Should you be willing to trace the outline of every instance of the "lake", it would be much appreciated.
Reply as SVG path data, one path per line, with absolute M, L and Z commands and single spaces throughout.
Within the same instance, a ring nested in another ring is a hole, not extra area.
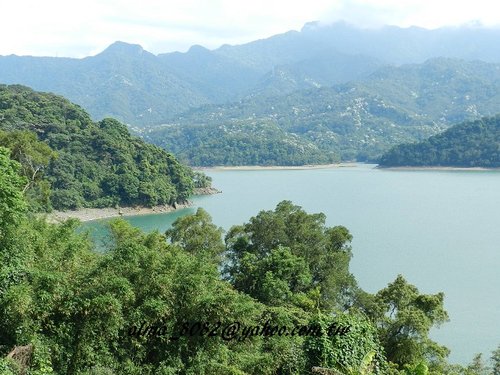
M 277 203 L 285 199 L 303 207 L 308 213 L 325 212 L 328 226 L 345 225 L 354 236 L 351 269 L 362 288 L 369 292 L 376 292 L 401 274 L 424 293 L 445 292 L 445 305 L 451 320 L 432 332 L 432 338 L 451 349 L 450 361 L 464 364 L 471 361 L 475 353 L 483 352 L 487 359 L 500 342 L 500 217 L 500 171 L 379 170 L 373 165 L 359 165 L 350 167 L 302 170 L 210 170 L 206 173 L 212 177 L 214 187 L 222 190 L 222 194 L 193 198 L 194 207 L 172 213 L 125 218 L 134 225 L 148 231 L 155 229 L 166 230 L 177 217 L 196 211 L 196 207 L 202 207 L 210 213 L 215 223 L 227 230 L 231 225 L 244 223 L 261 210 L 274 209 Z M 92 228 L 102 235 L 102 222 L 85 223 L 86 228 Z

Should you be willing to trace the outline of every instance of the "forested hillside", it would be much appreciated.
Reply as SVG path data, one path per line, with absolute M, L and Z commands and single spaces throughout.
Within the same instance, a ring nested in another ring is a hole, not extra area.
M 119 219 L 111 223 L 112 239 L 105 252 L 95 252 L 86 234 L 76 231 L 79 222 L 72 220 L 59 224 L 50 224 L 31 215 L 22 190 L 26 182 L 21 164 L 9 158 L 10 151 L 0 146 L 0 374 L 5 375 L 35 374 L 39 375 L 184 374 L 315 374 L 319 373 L 401 375 L 473 375 L 494 374 L 485 371 L 480 358 L 467 368 L 446 363 L 448 350 L 429 338 L 430 329 L 448 320 L 442 293 L 423 294 L 401 276 L 375 294 L 362 292 L 349 269 L 352 236 L 344 226 L 326 227 L 324 214 L 310 214 L 288 201 L 280 202 L 274 210 L 260 212 L 246 223 L 231 228 L 223 241 L 222 232 L 203 209 L 175 221 L 172 228 L 162 235 L 157 231 L 146 234 Z M 500 364 L 498 349 L 492 356 L 496 370 Z
M 146 130 L 141 134 L 149 141 L 171 150 L 182 160 L 194 165 L 241 164 L 252 164 L 259 160 L 263 164 L 291 164 L 295 161 L 309 160 L 308 163 L 323 163 L 331 154 L 338 155 L 344 160 L 375 160 L 392 146 L 402 143 L 425 139 L 458 122 L 497 114 L 500 107 L 500 64 L 495 64 L 440 58 L 420 64 L 381 68 L 364 80 L 331 87 L 297 91 L 289 95 L 269 97 L 260 94 L 231 104 L 206 106 L 191 110 L 175 118 L 165 125 Z M 287 150 L 282 140 L 293 137 L 296 144 L 306 145 L 299 149 L 295 149 L 289 157 L 276 158 L 268 144 L 278 134 L 274 149 Z M 251 147 L 259 157 L 247 157 L 244 147 Z M 235 139 L 246 140 L 238 144 Z
M 440 134 L 433 136 L 426 140 L 418 143 L 398 145 L 380 157 L 380 166 L 384 167 L 407 166 L 438 166 L 471 167 L 500 168 L 500 115 L 475 121 L 463 123 L 452 127 Z
M 113 119 L 105 119 L 94 123 L 83 109 L 56 95 L 36 92 L 26 87 L 0 85 L 0 145 L 10 149 L 12 157 L 21 163 L 23 174 L 28 178 L 24 189 L 38 204 L 38 210 L 65 209 L 84 207 L 109 207 L 117 205 L 144 205 L 171 204 L 185 201 L 192 194 L 194 186 L 209 182 L 203 176 L 180 164 L 172 154 L 130 135 L 126 126 Z

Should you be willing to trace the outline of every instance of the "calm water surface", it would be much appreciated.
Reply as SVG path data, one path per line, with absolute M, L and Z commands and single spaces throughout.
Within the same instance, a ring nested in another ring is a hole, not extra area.
M 451 320 L 432 333 L 433 338 L 451 349 L 451 362 L 469 363 L 475 353 L 484 352 L 487 358 L 500 342 L 500 171 L 391 171 L 374 169 L 374 165 L 359 165 L 355 167 L 308 170 L 207 171 L 222 194 L 194 198 L 195 207 L 171 213 L 127 218 L 132 224 L 145 230 L 166 230 L 177 217 L 196 211 L 196 207 L 203 207 L 213 216 L 213 222 L 227 230 L 231 225 L 243 223 L 263 209 L 273 209 L 279 201 L 287 199 L 311 212 L 324 212 L 327 216 L 327 225 L 345 225 L 354 236 L 351 269 L 363 289 L 375 293 L 401 274 L 425 293 L 445 292 L 445 305 Z M 84 224 L 102 236 L 103 230 L 102 221 Z

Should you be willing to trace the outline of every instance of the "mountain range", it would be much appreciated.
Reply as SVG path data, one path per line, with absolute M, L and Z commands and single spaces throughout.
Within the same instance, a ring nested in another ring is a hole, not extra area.
M 497 114 L 500 107 L 500 48 L 500 30 L 473 26 L 430 30 L 415 27 L 403 28 L 388 26 L 377 29 L 363 29 L 340 22 L 330 25 L 307 23 L 302 29 L 237 46 L 224 45 L 214 51 L 195 44 L 185 53 L 176 52 L 154 55 L 138 45 L 116 42 L 99 54 L 81 59 L 52 57 L 0 56 L 0 83 L 27 85 L 35 89 L 61 94 L 85 108 L 95 121 L 111 116 L 128 124 L 134 132 L 176 154 L 182 161 L 199 166 L 244 164 L 287 165 L 326 163 L 341 160 L 376 160 L 395 144 L 423 140 L 457 123 Z
M 271 97 L 256 95 L 230 104 L 205 106 L 191 110 L 163 125 L 149 128 L 141 133 L 146 139 L 174 152 L 179 158 L 193 165 L 217 165 L 252 164 L 238 146 L 238 140 L 247 139 L 246 144 L 252 144 L 254 153 L 260 155 L 260 164 L 298 164 L 301 158 L 306 158 L 308 163 L 314 163 L 317 154 L 326 155 L 333 153 L 344 160 L 375 161 L 385 151 L 397 144 L 424 139 L 460 122 L 495 115 L 500 110 L 500 64 L 444 58 L 435 58 L 424 63 L 381 68 L 365 79 L 327 87 L 295 91 L 289 94 Z M 272 135 L 259 133 L 258 128 L 274 129 L 275 148 L 279 141 L 289 144 L 283 136 L 294 137 L 296 147 L 292 151 L 281 148 L 283 156 L 278 162 L 270 153 L 270 149 L 261 139 L 269 140 Z
M 155 55 L 146 51 L 139 45 L 116 42 L 97 55 L 81 59 L 50 57 L 14 56 L 0 56 L 0 82 L 7 84 L 23 84 L 42 91 L 48 91 L 63 95 L 86 109 L 96 121 L 106 117 L 114 117 L 131 125 L 142 126 L 162 123 L 182 112 L 201 105 L 226 103 L 257 95 L 282 95 L 301 89 L 318 88 L 365 78 L 382 66 L 421 63 L 428 59 L 443 56 L 468 60 L 475 59 L 491 62 L 500 62 L 500 49 L 495 47 L 500 39 L 500 30 L 477 27 L 445 28 L 430 30 L 415 27 L 405 28 L 387 26 L 379 29 L 361 29 L 341 22 L 328 25 L 308 23 L 299 31 L 293 31 L 241 45 L 232 46 L 224 45 L 214 51 L 195 45 L 185 53 L 177 52 Z

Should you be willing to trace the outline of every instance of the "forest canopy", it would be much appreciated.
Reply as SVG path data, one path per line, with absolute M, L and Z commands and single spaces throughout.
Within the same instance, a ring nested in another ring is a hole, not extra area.
M 443 307 L 443 293 L 423 294 L 401 276 L 377 293 L 371 295 L 361 290 L 349 270 L 352 237 L 347 228 L 341 226 L 327 227 L 324 214 L 310 214 L 287 200 L 279 203 L 274 210 L 262 211 L 245 223 L 232 227 L 223 240 L 223 231 L 212 223 L 210 215 L 201 208 L 194 214 L 178 218 L 166 233 L 144 233 L 120 219 L 110 222 L 112 238 L 106 251 L 96 252 L 87 234 L 77 230 L 79 221 L 69 220 L 61 224 L 50 224 L 30 213 L 23 189 L 27 182 L 20 163 L 10 158 L 10 151 L 0 146 L 0 373 L 4 375 L 93 374 L 234 374 L 351 374 L 428 375 L 449 374 L 469 375 L 498 374 L 499 352 L 493 354 L 493 370 L 487 370 L 480 356 L 468 368 L 449 365 L 446 361 L 448 350 L 429 338 L 429 330 L 449 319 Z M 316 335 L 248 335 L 242 339 L 232 340 L 219 335 L 197 334 L 205 324 L 225 327 L 236 322 L 243 327 L 255 327 L 268 323 L 282 327 L 319 326 Z M 145 333 L 144 327 L 162 326 L 167 334 Z M 331 334 L 331 326 L 344 329 L 343 334 Z
M 500 168 L 500 116 L 495 117 L 486 117 L 476 121 L 466 122 L 452 127 L 440 134 L 431 137 L 424 141 L 417 143 L 397 145 L 380 158 L 379 164 L 384 167 L 405 166 L 440 166 Z
M 26 87 L 15 85 L 10 86 L 0 85 L 0 145 L 9 148 L 14 159 L 21 163 L 23 174 L 28 178 L 26 189 L 37 204 L 34 208 L 47 211 L 52 208 L 63 210 L 84 207 L 103 207 L 139 205 L 147 206 L 169 204 L 186 201 L 196 187 L 205 187 L 210 181 L 182 164 L 171 154 L 136 137 L 131 136 L 126 126 L 113 119 L 105 119 L 94 123 L 85 111 L 78 106 L 59 96 L 53 94 L 36 92 Z

